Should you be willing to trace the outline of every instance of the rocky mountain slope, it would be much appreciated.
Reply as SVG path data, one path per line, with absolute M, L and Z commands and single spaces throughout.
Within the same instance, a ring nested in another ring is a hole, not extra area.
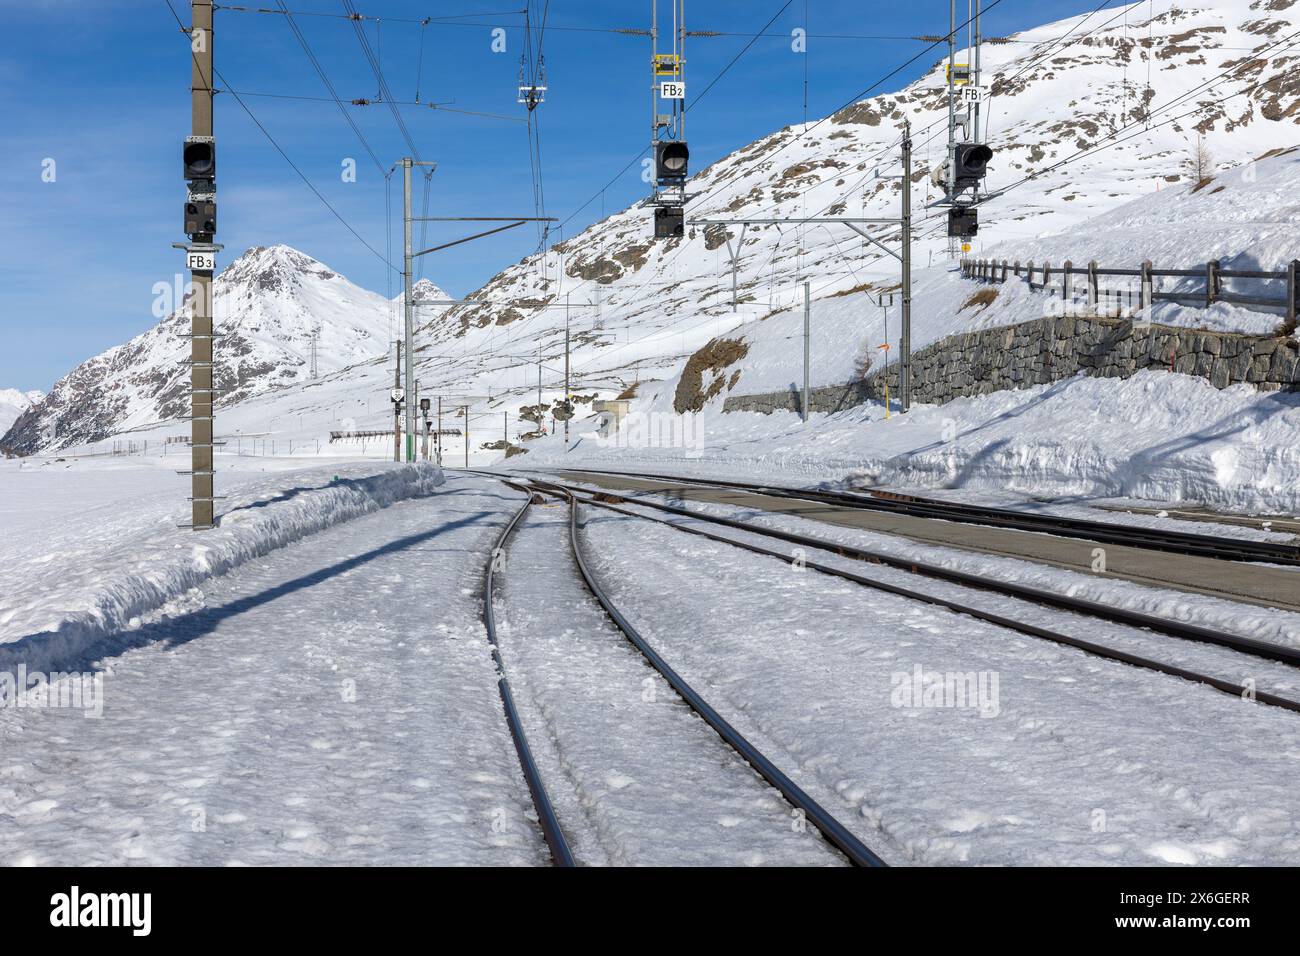
M 980 208 L 981 228 L 971 256 L 1056 235 L 1065 256 L 1071 230 L 1119 206 L 1193 181 L 1196 152 L 1214 173 L 1300 141 L 1300 6 L 1293 0 L 1163 0 L 1107 9 L 1031 29 L 984 48 L 985 128 L 995 153 L 986 187 L 1000 194 Z M 801 305 L 805 280 L 815 301 L 848 302 L 864 314 L 862 335 L 830 347 L 855 356 L 881 339 L 864 324 L 880 315 L 867 297 L 897 285 L 897 262 L 842 226 L 789 224 L 732 229 L 740 305 L 732 310 L 730 265 L 723 237 L 692 227 L 683 239 L 655 240 L 650 209 L 636 204 L 508 268 L 470 296 L 482 304 L 419 309 L 417 372 L 423 392 L 468 405 L 499 429 L 502 415 L 559 395 L 567 326 L 575 392 L 616 395 L 644 380 L 672 379 L 700 346 L 740 325 Z M 814 124 L 787 126 L 698 171 L 688 185 L 690 218 L 886 217 L 899 208 L 898 148 L 905 119 L 913 134 L 914 261 L 918 272 L 947 267 L 949 247 L 930 172 L 944 157 L 947 111 L 941 48 L 934 48 L 932 69 L 902 90 L 866 98 Z M 369 360 L 334 355 L 320 388 L 280 390 L 227 406 L 224 421 L 263 424 L 292 410 L 294 419 L 329 406 L 331 426 L 388 427 L 392 364 L 387 340 L 373 342 Z M 82 435 L 173 414 L 184 389 L 180 370 L 170 369 L 171 378 L 151 383 L 148 408 L 108 412 L 100 424 L 56 439 L 59 446 Z M 234 400 L 277 384 L 305 384 L 301 348 L 296 362 L 274 364 Z M 20 421 L 7 440 L 36 448 L 32 425 Z M 385 331 L 401 306 L 378 299 Z M 234 355 L 236 384 L 240 341 L 223 340 L 218 355 Z M 884 245 L 898 249 L 895 231 L 875 229 Z M 862 71 L 863 86 L 886 71 L 875 65 Z M 918 325 L 944 326 L 943 316 L 917 316 Z
M 389 348 L 393 306 L 384 297 L 360 288 L 307 255 L 283 245 L 252 248 L 229 264 L 215 279 L 214 311 L 222 337 L 217 340 L 218 386 L 227 389 L 220 402 L 226 407 L 260 393 L 310 381 L 312 343 L 315 338 L 318 372 L 324 375 L 384 353 Z M 19 416 L 0 441 L 8 451 L 20 454 L 90 442 L 134 427 L 187 415 L 189 340 L 181 336 L 189 331 L 189 307 L 182 305 L 148 331 L 83 363 L 57 383 L 49 393 Z M 154 290 L 163 305 L 186 292 L 162 282 Z M 420 292 L 441 297 L 441 291 L 428 282 Z
M 16 419 L 33 404 L 37 402 L 43 397 L 43 393 L 38 390 L 23 391 L 16 389 L 0 389 L 0 435 L 8 430 Z
M 1198 145 L 1211 169 L 1234 166 L 1276 147 L 1300 142 L 1300 15 L 1293 0 L 1205 0 L 1188 5 L 1140 3 L 1038 27 L 983 49 L 984 83 L 992 92 L 983 117 L 995 154 L 987 187 L 1007 191 L 981 208 L 981 230 L 972 255 L 993 243 L 1055 233 L 1133 199 L 1188 180 Z M 640 358 L 660 368 L 676 366 L 684 355 L 670 347 L 677 336 L 712 320 L 725 323 L 730 310 L 730 264 L 722 237 L 695 228 L 683 239 L 653 240 L 650 209 L 634 206 L 503 272 L 473 296 L 491 304 L 455 308 L 427 331 L 436 340 L 461 339 L 487 349 L 501 342 L 542 344 L 555 335 L 555 317 L 565 302 L 582 306 L 580 375 L 610 386 L 629 377 L 627 367 Z M 926 208 L 939 196 L 928 175 L 944 159 L 947 115 L 944 70 L 937 48 L 934 68 L 900 92 L 865 99 L 809 127 L 788 126 L 716 162 L 690 180 L 688 217 L 700 218 L 840 216 L 885 217 L 899 210 L 899 144 L 904 120 L 910 121 L 914 140 L 913 200 L 917 215 L 914 261 L 920 267 L 945 260 L 948 250 L 943 210 Z M 739 247 L 738 282 L 741 301 L 759 315 L 801 300 L 803 279 L 811 280 L 815 297 L 897 282 L 897 263 L 841 226 L 749 226 Z M 662 346 L 649 356 L 632 343 L 654 337 Z M 896 250 L 895 230 L 881 226 L 875 231 Z

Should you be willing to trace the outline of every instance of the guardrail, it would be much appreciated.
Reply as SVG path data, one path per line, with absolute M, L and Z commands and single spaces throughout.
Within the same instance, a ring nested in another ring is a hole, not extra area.
M 1217 302 L 1280 309 L 1292 325 L 1296 322 L 1299 261 L 1293 259 L 1285 270 L 1269 271 L 1224 269 L 1218 260 L 1211 260 L 1201 269 L 1162 269 L 1145 260 L 1138 269 L 1103 267 L 1092 261 L 1082 268 L 1067 260 L 1057 268 L 1046 262 L 1038 266 L 1031 261 L 1023 265 L 1018 261 L 983 259 L 962 259 L 961 268 L 964 277 L 981 281 L 1003 283 L 1013 278 L 1025 281 L 1030 288 L 1068 299 L 1075 297 L 1078 280 L 1084 281 L 1088 305 L 1098 310 L 1111 302 L 1133 306 L 1134 289 L 1103 289 L 1099 283 L 1103 277 L 1137 278 L 1137 309 L 1144 309 L 1159 301 L 1184 302 L 1208 308 Z M 1272 281 L 1283 284 L 1285 294 L 1281 296 L 1250 295 L 1224 289 L 1224 280 Z M 1158 282 L 1163 277 L 1204 279 L 1204 288 L 1189 290 L 1161 290 Z
M 390 439 L 394 438 L 394 430 L 390 428 L 385 430 L 369 430 L 331 431 L 329 439 L 331 443 L 337 441 L 360 438 L 361 439 L 375 438 Z M 453 436 L 460 436 L 463 432 L 457 428 L 446 428 L 439 430 L 430 430 L 428 435 Z M 417 435 L 423 435 L 422 431 Z

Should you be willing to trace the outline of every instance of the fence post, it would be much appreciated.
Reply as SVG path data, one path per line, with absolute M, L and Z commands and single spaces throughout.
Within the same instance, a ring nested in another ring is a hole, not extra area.
M 1139 309 L 1143 310 L 1151 308 L 1153 304 L 1153 290 L 1152 263 L 1149 259 L 1141 263 L 1140 294 Z
M 1008 260 L 1002 259 L 1001 282 L 1005 284 L 1008 277 Z
M 1091 260 L 1088 265 L 1088 305 L 1096 312 L 1099 304 L 1099 294 L 1097 270 L 1098 266 L 1096 260 Z
M 1071 298 L 1072 290 L 1072 282 L 1073 266 L 1072 261 L 1067 259 L 1063 265 L 1062 288 L 1062 296 L 1063 300 L 1067 301 Z
M 1295 324 L 1297 315 L 1297 273 L 1300 266 L 1300 261 L 1293 260 L 1288 264 L 1287 279 L 1287 317 L 1288 323 Z
M 1054 294 L 1050 287 L 1050 264 L 1045 263 L 1043 267 L 1043 288 L 1049 292 L 1049 297 L 1053 296 Z
M 1216 300 L 1220 292 L 1218 274 L 1220 267 L 1219 260 L 1212 260 L 1207 263 L 1206 272 L 1207 283 L 1206 296 L 1206 303 L 1207 307 L 1211 306 Z

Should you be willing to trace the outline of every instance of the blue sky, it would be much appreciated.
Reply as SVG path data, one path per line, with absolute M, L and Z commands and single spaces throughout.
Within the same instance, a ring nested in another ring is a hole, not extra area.
M 181 272 L 180 212 L 185 193 L 179 164 L 180 142 L 189 129 L 189 48 L 164 0 L 0 0 L 0 340 L 0 387 L 47 388 L 77 363 L 152 326 L 153 285 Z M 813 120 L 833 110 L 923 49 L 924 43 L 867 37 L 935 34 L 946 28 L 948 4 L 942 0 L 879 3 L 860 0 L 794 0 L 770 28 L 690 113 L 688 130 L 694 169 L 804 116 L 806 68 L 808 114 Z M 595 29 L 648 27 L 650 0 L 551 0 L 544 43 L 549 93 L 540 115 L 546 212 L 567 219 L 642 149 L 648 138 L 648 39 Z M 256 95 L 326 96 L 322 83 L 281 15 L 217 10 L 215 47 L 218 70 L 308 178 L 373 248 L 385 253 L 384 178 L 332 102 Z M 368 35 L 395 99 L 436 103 L 514 118 L 524 115 L 515 100 L 523 33 L 522 0 L 354 0 Z M 223 265 L 250 246 L 282 242 L 297 247 L 372 290 L 387 292 L 389 268 L 329 213 L 229 94 L 217 96 L 219 223 Z M 429 212 L 438 216 L 532 214 L 533 201 L 525 124 L 410 105 L 399 108 L 422 156 L 437 161 Z M 343 100 L 377 97 L 377 83 L 340 1 L 285 0 Z M 461 296 L 536 249 L 536 233 L 525 228 L 426 257 L 425 275 Z M 753 35 L 781 8 L 785 0 L 687 0 L 688 29 Z M 1096 0 L 1002 0 L 986 19 L 986 34 L 1003 34 L 1093 9 Z M 706 86 L 749 41 L 749 36 L 728 35 L 688 40 L 688 98 Z M 348 108 L 385 168 L 408 151 L 386 104 Z M 567 236 L 646 194 L 636 164 L 565 226 Z M 940 59 L 936 49 L 873 93 L 897 89 Z M 394 260 L 400 264 L 400 181 L 394 177 Z M 791 51 L 790 34 L 806 22 L 809 35 L 807 57 Z M 402 23 L 427 16 L 464 16 L 455 23 Z M 494 27 L 506 29 L 506 52 L 492 52 Z M 356 159 L 357 182 L 341 180 L 345 158 Z M 55 182 L 42 182 L 44 160 L 55 160 Z M 171 0 L 188 24 L 188 0 Z M 247 7 L 274 7 L 272 0 L 241 0 Z M 455 236 L 440 227 L 429 242 Z

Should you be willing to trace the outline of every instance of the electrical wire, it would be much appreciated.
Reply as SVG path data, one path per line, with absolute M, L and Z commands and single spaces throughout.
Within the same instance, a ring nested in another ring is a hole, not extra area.
M 356 13 L 352 0 L 341 0 L 343 6 L 348 12 L 355 33 L 364 55 L 378 83 L 379 96 L 389 107 L 395 122 L 414 159 L 421 161 L 419 151 L 399 111 L 383 74 L 381 66 L 366 37 L 362 21 Z
M 214 64 L 212 68 L 212 75 L 221 82 L 224 91 L 230 94 L 271 144 L 310 190 L 340 223 L 369 251 L 392 269 L 396 268 L 386 257 L 373 248 L 320 192 L 259 120 L 237 91 L 228 83 Z M 164 0 L 176 21 L 187 38 L 186 43 L 190 46 L 189 32 L 177 13 L 171 0 Z M 192 60 L 197 64 L 198 60 L 191 49 Z M 208 87 L 213 88 L 210 76 Z
M 382 175 L 384 167 L 360 129 L 347 110 L 320 62 L 313 51 L 305 36 L 299 28 L 294 18 L 282 0 L 276 0 L 278 6 L 285 15 L 285 20 L 330 95 L 330 97 L 369 155 Z

